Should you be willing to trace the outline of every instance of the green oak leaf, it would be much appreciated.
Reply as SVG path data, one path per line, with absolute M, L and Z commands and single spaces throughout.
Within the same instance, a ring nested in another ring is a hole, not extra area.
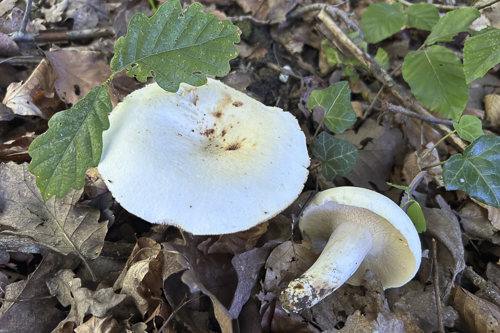
M 500 137 L 489 135 L 482 135 L 471 143 L 465 150 L 463 154 L 457 154 L 448 159 L 443 168 L 443 178 L 445 186 L 447 190 L 461 190 L 465 192 L 473 198 L 485 204 L 496 208 L 500 208 Z
M 343 176 L 347 176 L 352 169 L 356 166 L 358 153 L 356 147 L 346 140 L 339 139 L 323 131 L 314 141 L 313 144 L 312 152 L 315 157 L 322 162 L 322 172 L 325 178 L 331 181 L 338 175 Z
M 384 2 L 381 2 L 372 4 L 367 8 L 362 17 L 362 29 L 365 39 L 369 43 L 376 43 L 389 37 L 396 33 L 403 27 L 406 22 L 406 15 L 403 11 L 403 6 L 399 3 L 394 3 L 392 6 Z
M 48 123 L 49 127 L 48 131 L 34 140 L 29 148 L 29 154 L 32 159 L 29 169 L 32 174 L 36 176 L 36 183 L 42 193 L 42 198 L 46 200 L 55 195 L 60 198 L 64 197 L 70 188 L 80 189 L 84 186 L 85 174 L 88 168 L 97 166 L 100 160 L 102 151 L 102 132 L 109 128 L 108 113 L 112 111 L 112 106 L 107 86 L 102 85 L 92 89 L 86 96 L 75 104 L 71 109 L 55 114 Z
M 386 71 L 389 65 L 389 58 L 387 53 L 384 49 L 380 48 L 379 48 L 374 58 L 374 60 Z
M 426 222 L 421 207 L 418 202 L 414 201 L 413 202 L 407 211 L 407 215 L 409 216 L 413 223 L 416 229 L 419 233 L 427 231 L 426 230 Z
M 464 71 L 467 83 L 469 83 L 476 79 L 484 76 L 489 70 L 500 62 L 500 29 L 488 29 L 488 31 L 486 32 L 470 38 L 465 42 L 463 55 L 464 59 Z
M 482 124 L 481 120 L 473 116 L 467 115 L 463 115 L 458 123 L 454 121 L 453 125 L 459 136 L 463 139 L 467 141 L 472 142 L 480 136 L 484 135 L 482 128 Z
M 437 9 L 434 5 L 424 2 L 419 3 L 415 4 L 408 7 L 405 12 L 407 15 L 408 21 L 408 25 L 413 28 L 430 31 L 436 25 L 440 18 L 439 13 Z
M 346 81 L 340 81 L 323 90 L 315 90 L 311 93 L 308 104 L 308 108 L 311 112 L 314 106 L 321 106 L 325 111 L 325 115 L 324 124 L 333 132 L 338 133 L 342 133 L 356 122 L 357 117 L 352 107 L 350 99 L 351 99 L 349 86 Z
M 431 45 L 437 42 L 443 42 L 452 41 L 454 36 L 461 32 L 468 31 L 468 26 L 480 16 L 480 13 L 478 9 L 469 7 L 448 12 L 445 16 L 441 18 L 438 22 L 432 29 L 430 34 L 425 41 L 425 45 Z
M 456 121 L 458 121 L 466 105 L 469 98 L 469 87 L 465 81 L 465 77 L 463 73 L 463 66 L 460 60 L 453 51 L 441 46 L 431 46 L 427 48 L 428 49 L 411 52 L 405 57 L 402 68 L 403 77 L 410 86 L 412 92 L 419 101 L 426 107 Z
M 151 18 L 147 18 L 144 14 L 140 13 L 133 16 L 128 27 L 127 35 L 118 39 L 115 44 L 115 54 L 111 61 L 111 69 L 115 72 L 127 69 L 127 75 L 135 78 L 144 83 L 148 77 L 154 77 L 155 81 L 164 89 L 171 92 L 176 92 L 181 81 L 197 87 L 206 83 L 206 75 L 225 76 L 230 70 L 229 60 L 236 58 L 238 54 L 238 50 L 234 44 L 240 41 L 237 27 L 227 20 L 221 21 L 212 14 L 204 13 L 202 4 L 196 3 L 192 4 L 184 13 L 178 0 L 172 0 L 163 4 Z

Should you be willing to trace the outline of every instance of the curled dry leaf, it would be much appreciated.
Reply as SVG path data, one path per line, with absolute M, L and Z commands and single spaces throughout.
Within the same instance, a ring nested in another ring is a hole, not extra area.
M 13 161 L 19 163 L 25 162 L 29 159 L 28 150 L 29 146 L 36 136 L 34 132 L 29 132 L 14 140 L 5 142 L 0 145 L 0 161 Z
M 468 202 L 459 210 L 460 222 L 467 235 L 468 236 L 474 239 L 485 239 L 490 241 L 495 244 L 500 244 L 500 233 L 498 229 L 494 227 L 488 218 L 488 212 L 478 204 L 480 202 Z
M 93 316 L 91 318 L 81 325 L 74 330 L 75 333 L 124 333 L 125 331 L 122 325 L 119 324 L 118 321 L 111 316 L 103 317 L 105 318 L 100 318 Z
M 54 83 L 57 78 L 57 73 L 44 59 L 33 72 L 25 83 L 13 83 L 9 85 L 4 99 L 2 103 L 13 110 L 15 114 L 23 116 L 38 116 L 48 120 L 53 114 L 52 107 L 59 105 L 60 101 L 54 95 Z M 45 102 L 45 107 L 38 107 L 40 100 L 45 99 L 53 99 L 52 103 Z
M 484 97 L 485 110 L 486 114 L 486 120 L 490 122 L 493 126 L 499 126 L 500 124 L 500 95 L 494 94 L 489 94 Z
M 459 286 L 456 286 L 452 301 L 452 305 L 459 314 L 464 324 L 470 332 L 500 332 L 500 311 L 498 307 L 492 303 L 488 301 L 478 297 Z
M 58 328 L 68 322 L 73 322 L 77 325 L 81 325 L 86 314 L 91 314 L 98 317 L 105 317 L 109 310 L 113 308 L 125 299 L 126 295 L 116 294 L 111 287 L 94 291 L 81 287 L 81 280 L 78 278 L 74 278 L 75 275 L 72 270 L 65 269 L 58 272 L 54 277 L 47 280 L 47 285 L 52 295 L 55 295 L 59 301 L 63 306 L 67 306 L 71 305 L 71 309 L 66 319 L 60 322 Z

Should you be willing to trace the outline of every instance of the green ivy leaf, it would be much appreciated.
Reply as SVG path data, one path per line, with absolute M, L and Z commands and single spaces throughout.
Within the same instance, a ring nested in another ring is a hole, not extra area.
M 314 141 L 313 144 L 312 152 L 315 157 L 322 162 L 322 173 L 327 180 L 333 180 L 337 175 L 346 176 L 355 166 L 357 162 L 357 157 L 358 153 L 356 148 L 349 142 L 345 140 L 339 139 L 323 131 Z
M 340 81 L 323 90 L 315 90 L 311 93 L 308 104 L 308 108 L 311 112 L 314 106 L 321 106 L 325 111 L 325 118 L 324 123 L 332 132 L 339 133 L 343 133 L 345 129 L 353 125 L 356 121 L 357 117 L 352 107 L 350 99 L 351 99 L 349 86 L 346 81 Z
M 463 154 L 457 154 L 448 159 L 443 168 L 443 179 L 447 190 L 461 190 L 465 192 L 473 198 L 483 203 L 496 208 L 500 208 L 500 137 L 489 135 L 483 135 L 472 142 L 465 150 Z
M 408 209 L 407 211 L 407 215 L 409 216 L 413 223 L 418 233 L 425 232 L 426 230 L 426 223 L 424 215 L 422 211 L 421 207 L 418 202 L 414 201 Z
M 338 50 L 329 45 L 328 41 L 329 40 L 325 39 L 321 42 L 321 45 L 326 56 L 328 64 L 331 66 L 334 66 L 338 64 L 342 63 L 342 59 Z
M 465 43 L 463 55 L 464 57 L 464 71 L 467 84 L 478 78 L 482 77 L 494 66 L 500 63 L 500 29 L 493 29 L 486 32 L 470 38 Z
M 468 26 L 480 16 L 480 12 L 476 8 L 468 7 L 448 12 L 444 17 L 440 19 L 436 25 L 432 28 L 431 33 L 427 38 L 425 42 L 426 45 L 431 45 L 437 42 L 443 42 L 452 41 L 454 36 L 461 32 L 468 31 Z
M 484 135 L 482 128 L 482 124 L 481 120 L 473 116 L 467 115 L 463 115 L 460 119 L 459 123 L 455 122 L 453 125 L 459 136 L 463 139 L 467 141 L 472 142 L 480 136 Z
M 34 140 L 29 148 L 29 155 L 33 158 L 29 168 L 31 173 L 37 177 L 36 183 L 40 190 L 44 201 L 55 195 L 62 199 L 70 188 L 80 189 L 84 186 L 85 174 L 88 168 L 97 166 L 100 160 L 102 151 L 102 132 L 109 128 L 108 113 L 112 111 L 112 106 L 107 86 L 103 85 L 94 88 L 71 109 L 57 113 L 48 122 L 49 130 Z
M 413 93 L 420 102 L 426 107 L 456 121 L 460 118 L 469 98 L 469 87 L 465 81 L 463 70 L 463 66 L 460 60 L 453 51 L 441 46 L 432 46 L 424 50 L 410 52 L 405 58 L 402 69 L 403 76 L 405 80 L 410 86 Z
M 387 53 L 384 49 L 380 48 L 377 51 L 377 52 L 374 59 L 384 70 L 388 70 L 387 69 L 389 65 L 389 58 Z
M 405 12 L 408 18 L 408 25 L 413 28 L 430 31 L 437 23 L 440 18 L 439 13 L 437 9 L 434 5 L 424 2 L 420 2 L 420 3 L 412 5 L 407 8 Z
M 391 36 L 399 31 L 403 27 L 406 22 L 406 16 L 403 10 L 403 6 L 399 3 L 397 3 L 390 5 L 384 2 L 380 2 L 372 4 L 367 8 L 362 17 L 362 31 L 365 37 L 365 40 L 369 43 L 376 43 Z
M 115 54 L 111 61 L 111 69 L 115 72 L 127 69 L 127 75 L 135 78 L 144 83 L 148 77 L 154 77 L 155 81 L 164 89 L 171 92 L 177 92 L 180 82 L 185 82 L 191 85 L 198 86 L 205 84 L 207 74 L 219 76 L 225 76 L 230 71 L 229 60 L 236 58 L 238 51 L 234 44 L 240 41 L 237 27 L 227 20 L 221 21 L 214 15 L 203 12 L 203 6 L 198 3 L 192 4 L 184 13 L 178 0 L 171 0 L 159 7 L 157 12 L 149 19 L 141 12 L 133 16 L 128 27 L 127 35 L 118 39 L 115 44 Z

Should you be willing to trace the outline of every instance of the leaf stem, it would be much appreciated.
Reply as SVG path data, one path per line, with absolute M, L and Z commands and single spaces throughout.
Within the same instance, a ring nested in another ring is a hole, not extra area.
M 311 143 L 308 148 L 308 153 L 310 153 L 312 145 L 313 145 L 314 141 L 316 138 L 326 118 L 326 111 L 325 109 L 325 114 L 322 120 L 318 126 L 315 132 L 311 141 Z M 311 111 L 311 116 L 312 114 L 312 109 Z
M 456 130 L 454 130 L 446 135 L 442 138 L 428 151 L 421 157 L 421 160 L 424 160 L 436 147 L 448 137 L 453 134 L 456 133 Z
M 426 170 L 437 166 L 444 165 L 447 161 L 448 160 L 437 163 L 427 166 L 424 167 L 423 170 Z

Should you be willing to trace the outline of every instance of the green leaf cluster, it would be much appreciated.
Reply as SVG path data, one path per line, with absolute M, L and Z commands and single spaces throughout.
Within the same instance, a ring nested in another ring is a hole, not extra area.
M 343 55 L 335 48 L 329 45 L 328 39 L 324 39 L 321 44 L 322 48 L 325 53 L 327 61 L 330 66 L 333 66 L 341 64 L 344 65 L 344 69 L 342 73 L 342 77 L 347 77 L 349 81 L 353 82 L 359 79 L 357 68 L 369 72 L 369 69 L 360 62 L 356 57 L 352 56 L 347 56 Z M 346 32 L 346 36 L 350 38 L 354 43 L 357 47 L 366 52 L 367 50 L 367 44 L 361 37 L 359 32 Z
M 351 96 L 349 87 L 347 81 L 342 81 L 336 83 L 325 89 L 321 90 L 316 90 L 311 93 L 308 104 L 308 108 L 311 112 L 315 106 L 320 106 L 326 111 L 323 120 L 319 126 L 320 129 L 324 123 L 329 130 L 336 133 L 342 133 L 356 122 L 356 115 L 350 102 Z M 348 141 L 337 138 L 323 131 L 314 141 L 312 152 L 317 159 L 322 162 L 322 170 L 323 174 L 327 180 L 333 180 L 337 175 L 346 176 L 355 166 L 357 162 L 357 149 Z
M 194 3 L 183 12 L 179 0 L 170 0 L 159 7 L 152 17 L 148 18 L 141 13 L 134 15 L 130 22 L 126 36 L 118 39 L 114 47 L 115 53 L 110 65 L 114 73 L 110 79 L 119 71 L 126 70 L 128 75 L 144 82 L 151 76 L 164 89 L 171 92 L 177 91 L 181 82 L 199 86 L 206 83 L 206 75 L 225 76 L 230 70 L 229 61 L 238 55 L 238 51 L 234 43 L 239 42 L 238 28 L 227 20 L 221 21 L 212 14 L 204 13 L 202 4 Z M 90 167 L 96 167 L 100 160 L 102 149 L 102 134 L 109 126 L 108 115 L 112 110 L 108 88 L 108 82 L 94 89 L 70 109 L 56 114 L 49 122 L 49 130 L 34 140 L 29 149 L 29 153 L 32 158 L 29 171 L 37 177 L 37 185 L 40 189 L 43 199 L 46 200 L 55 195 L 60 198 L 64 197 L 70 188 L 79 189 L 83 187 L 86 170 Z

